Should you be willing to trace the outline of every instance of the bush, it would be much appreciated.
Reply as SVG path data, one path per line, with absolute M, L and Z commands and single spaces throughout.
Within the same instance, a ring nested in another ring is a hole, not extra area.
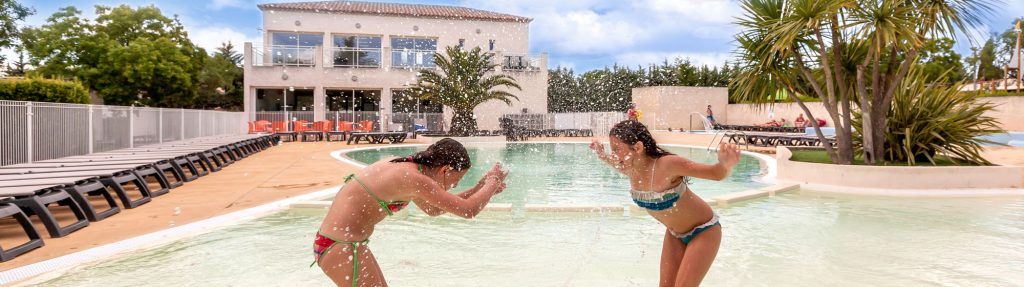
M 6 79 L 0 79 L 0 100 L 30 101 L 87 104 L 90 102 L 89 94 L 86 88 L 80 82 L 71 82 L 58 80 L 34 78 L 25 79 L 17 78 L 10 78 Z
M 944 81 L 945 74 L 937 79 L 929 79 L 921 69 L 914 67 L 903 81 L 903 85 L 894 95 L 891 109 L 888 113 L 884 159 L 891 162 L 904 162 L 909 166 L 925 161 L 937 166 L 937 156 L 946 156 L 955 162 L 962 161 L 970 164 L 987 165 L 992 164 L 980 155 L 981 144 L 989 142 L 979 138 L 991 134 L 1005 132 L 999 128 L 999 121 L 985 114 L 996 107 L 990 103 L 979 101 L 977 93 L 960 93 L 956 85 L 950 86 L 929 84 Z M 854 126 L 859 128 L 854 134 L 856 145 L 863 143 L 860 128 L 860 114 L 856 113 Z M 862 147 L 858 146 L 858 154 L 862 153 Z

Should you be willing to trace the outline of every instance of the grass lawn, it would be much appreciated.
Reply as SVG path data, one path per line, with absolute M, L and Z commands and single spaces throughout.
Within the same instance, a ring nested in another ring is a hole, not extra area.
M 789 159 L 793 161 L 816 163 L 830 164 L 831 161 L 826 151 L 822 150 L 792 150 L 793 156 Z M 949 158 L 944 156 L 939 156 L 935 158 L 936 162 L 935 166 L 976 166 L 972 164 L 962 162 L 958 164 Z M 908 166 L 906 162 L 886 162 L 879 165 L 886 166 Z M 854 160 L 854 165 L 866 165 L 860 156 L 856 156 Z M 925 161 L 923 162 L 918 162 L 916 166 L 932 166 L 930 162 Z

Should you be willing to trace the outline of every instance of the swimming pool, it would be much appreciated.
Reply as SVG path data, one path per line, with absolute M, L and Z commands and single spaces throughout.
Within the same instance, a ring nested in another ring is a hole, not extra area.
M 913 199 L 828 197 L 797 193 L 764 198 L 715 209 L 721 214 L 725 233 L 720 253 L 705 282 L 707 286 L 1011 286 L 1024 281 L 1024 241 L 1024 199 L 989 198 L 981 199 Z M 377 228 L 370 244 L 391 286 L 656 286 L 663 228 L 647 216 L 606 213 L 565 213 L 523 216 L 508 212 L 487 212 L 473 220 L 415 215 L 386 220 Z M 317 268 L 310 268 L 312 235 L 323 217 L 324 211 L 292 210 L 89 267 L 85 267 L 38 286 L 331 286 Z
M 1003 133 L 986 136 L 981 138 L 1005 145 L 1016 147 L 1024 147 L 1024 132 L 1010 132 L 1006 133 Z
M 628 178 L 598 159 L 585 143 L 476 143 L 467 145 L 473 166 L 455 191 L 471 187 L 496 161 L 500 161 L 510 172 L 506 181 L 508 186 L 506 190 L 492 199 L 493 203 L 509 203 L 516 205 L 531 203 L 556 204 L 631 204 L 628 193 L 630 188 Z M 729 179 L 719 182 L 697 179 L 693 179 L 691 188 L 700 196 L 707 199 L 719 195 L 767 186 L 757 180 L 765 171 L 760 160 L 748 155 L 743 155 Z M 413 147 L 395 147 L 352 151 L 344 155 L 364 164 L 369 164 L 390 156 L 406 156 L 425 149 L 426 145 Z M 717 163 L 717 153 L 703 149 L 667 146 L 667 150 L 697 162 L 706 163 Z
M 906 199 L 832 196 L 800 192 L 715 207 L 722 218 L 724 236 L 721 250 L 705 282 L 707 286 L 1007 286 L 1024 281 L 1024 274 L 1018 271 L 1024 263 L 1024 198 L 940 199 Z M 634 212 L 525 213 L 486 211 L 472 221 L 446 216 L 432 218 L 416 212 L 403 213 L 378 225 L 370 244 L 391 286 L 656 286 L 663 227 L 647 215 Z M 77 269 L 37 286 L 332 286 L 318 268 L 309 268 L 313 235 L 326 213 L 322 210 L 293 209 L 219 230 Z M 614 192 L 553 191 L 521 190 L 514 196 L 510 186 L 503 201 L 537 203 L 583 201 L 618 202 Z M 513 156 L 499 157 L 483 149 L 474 152 L 478 158 L 500 158 L 515 171 L 537 169 L 558 163 L 545 159 L 519 161 Z M 535 152 L 552 149 L 543 155 L 564 155 L 584 162 L 584 151 L 575 146 L 527 146 L 510 146 Z M 537 177 L 539 172 L 522 180 L 549 188 L 578 188 L 574 185 Z M 390 153 L 408 152 L 412 150 L 382 150 L 352 157 L 371 162 Z M 702 150 L 673 149 L 679 153 L 707 154 Z M 696 190 L 713 190 L 715 183 L 704 183 Z M 610 182 L 592 188 L 621 189 Z M 534 161 L 539 166 L 517 166 Z M 759 186 L 748 178 L 748 184 Z

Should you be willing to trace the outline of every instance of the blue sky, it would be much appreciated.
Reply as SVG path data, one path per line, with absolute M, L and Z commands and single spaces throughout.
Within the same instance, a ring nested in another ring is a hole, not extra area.
M 742 12 L 735 0 L 637 0 L 627 1 L 605 0 L 389 0 L 384 2 L 454 5 L 519 15 L 533 18 L 530 29 L 531 53 L 548 52 L 550 67 L 561 66 L 573 68 L 578 72 L 602 68 L 616 63 L 632 66 L 643 65 L 669 58 L 683 57 L 700 64 L 717 65 L 729 59 L 734 48 L 732 37 L 739 29 L 731 23 Z M 227 40 L 238 43 L 260 39 L 261 13 L 255 6 L 259 3 L 290 2 L 286 0 L 277 1 L 257 0 L 158 0 L 140 1 L 118 0 L 68 0 L 64 1 L 22 0 L 18 1 L 35 9 L 37 13 L 26 21 L 26 25 L 39 26 L 60 7 L 74 5 L 91 17 L 94 5 L 156 5 L 166 15 L 178 14 L 188 30 L 193 41 L 205 48 L 210 49 Z M 995 13 L 977 33 L 983 34 L 1008 28 L 1015 17 L 1024 16 L 1024 0 L 1005 0 L 1006 4 Z M 970 53 L 970 43 L 965 39 L 959 39 L 956 49 L 963 55 Z

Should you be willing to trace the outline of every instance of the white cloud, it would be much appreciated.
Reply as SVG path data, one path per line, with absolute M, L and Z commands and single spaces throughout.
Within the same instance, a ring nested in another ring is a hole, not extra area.
M 258 35 L 248 35 L 228 27 L 221 27 L 214 26 L 210 27 L 189 28 L 189 38 L 197 45 L 205 49 L 210 54 L 223 43 L 230 41 L 236 48 L 240 54 L 244 46 L 244 42 L 260 43 L 261 41 Z
M 464 6 L 534 18 L 530 28 L 532 49 L 567 57 L 606 57 L 624 60 L 631 64 L 655 54 L 662 55 L 686 54 L 695 59 L 713 59 L 706 56 L 715 53 L 685 53 L 679 50 L 722 52 L 715 59 L 724 59 L 732 49 L 730 44 L 732 37 L 738 30 L 732 23 L 741 10 L 736 2 L 728 0 L 658 0 L 612 1 L 581 0 L 575 1 L 524 0 L 463 0 Z M 655 60 L 660 61 L 664 58 L 659 55 Z
M 732 55 L 728 52 L 699 53 L 683 52 L 627 52 L 616 56 L 615 59 L 618 64 L 631 67 L 636 67 L 637 65 L 646 66 L 647 64 L 660 63 L 667 59 L 670 63 L 676 59 L 688 59 L 692 64 L 697 65 L 720 66 L 728 60 L 732 59 Z

